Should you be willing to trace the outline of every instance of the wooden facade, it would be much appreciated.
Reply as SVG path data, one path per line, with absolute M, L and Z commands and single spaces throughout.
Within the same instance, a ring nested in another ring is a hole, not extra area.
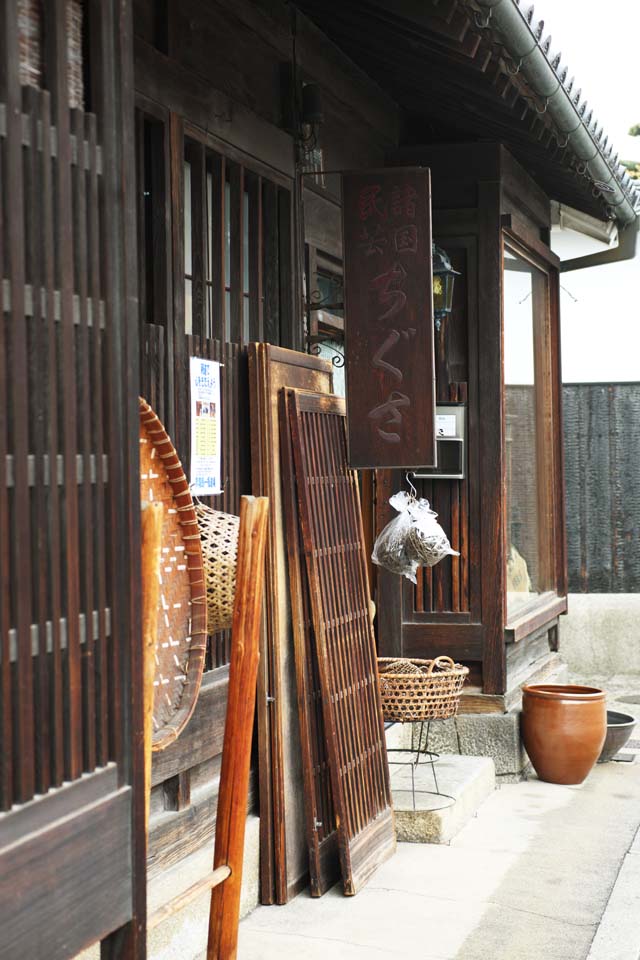
M 342 254 L 339 178 L 329 176 L 323 188 L 313 176 L 296 179 L 296 145 L 292 125 L 293 74 L 298 70 L 298 82 L 313 80 L 322 83 L 325 115 L 324 164 L 338 169 L 382 166 L 386 152 L 398 145 L 398 109 L 388 97 L 330 43 L 310 21 L 283 4 L 192 0 L 185 4 L 134 3 L 141 391 L 165 423 L 185 464 L 188 460 L 188 357 L 196 355 L 223 361 L 223 496 L 208 500 L 215 507 L 237 513 L 240 495 L 251 492 L 251 458 L 246 344 L 257 341 L 305 350 L 309 323 L 317 323 L 304 304 L 313 292 L 303 270 L 312 255 L 312 285 L 332 271 L 340 281 Z M 194 717 L 179 741 L 153 759 L 149 868 L 151 878 L 213 837 L 228 676 L 229 637 L 222 635 L 210 639 L 207 667 Z M 274 881 L 265 862 L 262 870 L 263 896 Z M 258 787 L 254 777 L 251 804 L 258 804 Z M 267 679 L 262 677 L 263 696 L 268 697 Z M 212 47 L 227 54 L 211 58 Z M 244 63 L 253 64 L 251 74 L 244 73 Z M 268 802 L 261 783 L 261 801 Z
M 505 589 L 497 572 L 505 565 L 503 414 L 501 351 L 502 242 L 508 233 L 546 267 L 556 289 L 558 265 L 549 250 L 549 199 L 500 145 L 413 148 L 401 144 L 418 136 L 419 124 L 410 125 L 411 113 L 333 44 L 305 14 L 283 3 L 188 0 L 180 5 L 140 2 L 134 3 L 141 365 L 142 390 L 164 419 L 183 459 L 188 453 L 187 361 L 192 354 L 224 360 L 224 495 L 215 503 L 233 512 L 252 482 L 245 344 L 256 340 L 304 350 L 327 334 L 340 339 L 344 328 L 342 223 L 339 176 L 323 171 L 376 169 L 386 164 L 421 165 L 431 168 L 434 239 L 445 248 L 460 272 L 453 315 L 436 334 L 436 389 L 438 402 L 453 401 L 468 405 L 469 446 L 465 481 L 421 480 L 420 492 L 431 501 L 460 556 L 447 559 L 432 571 L 422 569 L 416 589 L 382 573 L 377 582 L 379 651 L 425 656 L 446 651 L 472 667 L 473 709 L 503 710 L 510 680 L 527 656 L 525 638 L 532 629 L 536 654 L 548 651 L 565 591 L 561 508 L 552 517 L 555 585 L 532 618 L 506 628 Z M 195 715 L 182 740 L 154 760 L 150 864 L 152 875 L 198 846 L 212 833 L 227 678 L 228 638 L 211 637 L 207 671 Z M 405 482 L 402 472 L 378 471 L 374 484 L 365 470 L 363 507 L 369 542 L 388 517 L 387 497 Z M 315 145 L 321 154 L 306 153 L 299 136 L 299 91 L 306 82 L 320 85 L 325 117 Z M 555 498 L 561 483 L 561 456 L 558 439 L 552 484 Z M 551 384 L 559 420 L 558 351 L 555 347 L 556 374 Z M 265 861 L 263 865 L 263 896 L 274 880 Z M 446 139 L 448 130 L 440 127 L 436 138 Z
M 164 422 L 184 464 L 189 462 L 189 357 L 198 356 L 222 361 L 223 491 L 210 505 L 233 513 L 261 476 L 259 445 L 253 440 L 247 344 L 260 342 L 304 352 L 345 335 L 340 171 L 363 171 L 392 166 L 423 166 L 430 170 L 433 237 L 458 269 L 453 311 L 434 332 L 436 402 L 466 405 L 468 438 L 464 479 L 416 479 L 419 493 L 429 499 L 458 554 L 419 572 L 417 586 L 370 566 L 379 654 L 424 657 L 447 653 L 472 668 L 467 710 L 502 712 L 528 664 L 544 660 L 557 644 L 557 617 L 567 608 L 557 262 L 550 250 L 550 194 L 597 216 L 603 205 L 576 180 L 574 163 L 554 141 L 545 117 L 458 0 L 431 0 L 415 21 L 380 1 L 180 0 L 85 3 L 85 108 L 69 109 L 60 93 L 65 81 L 63 0 L 51 3 L 45 90 L 22 89 L 17 79 L 15 2 L 1 0 L 0 251 L 4 313 L 12 318 L 0 334 L 0 409 L 0 459 L 7 458 L 6 482 L 0 486 L 1 527 L 25 534 L 0 541 L 2 566 L 12 574 L 0 582 L 0 666 L 4 759 L 0 781 L 0 810 L 72 779 L 73 810 L 114 794 L 121 825 L 103 833 L 124 864 L 110 928 L 123 928 L 104 945 L 103 957 L 143 957 L 145 874 L 137 838 L 142 821 L 141 768 L 133 743 L 142 721 L 136 698 L 138 611 L 137 393 L 141 392 Z M 205 673 L 196 709 L 182 736 L 153 760 L 148 876 L 157 875 L 214 838 L 231 643 L 223 632 L 208 639 Z M 303 870 L 275 873 L 264 853 L 270 843 L 285 843 L 266 785 L 256 779 L 270 749 L 281 749 L 282 704 L 272 708 L 269 667 L 263 660 L 258 681 L 258 731 L 249 804 L 263 818 L 263 900 L 284 900 L 307 881 Z M 541 390 L 512 392 L 507 410 L 504 345 L 505 260 L 510 270 L 532 273 L 532 300 L 543 301 L 548 321 L 536 329 L 533 360 Z M 506 573 L 513 534 L 508 487 L 515 479 L 538 516 L 531 602 L 510 613 Z M 368 547 L 389 517 L 388 498 L 405 484 L 404 469 L 361 473 L 363 524 Z M 510 418 L 531 419 L 536 414 L 537 487 L 530 491 L 517 441 L 510 445 Z M 315 83 L 322 94 L 322 124 L 303 123 L 301 90 Z M 89 796 L 74 783 L 104 765 Z M 99 821 L 83 821 L 77 848 L 86 860 L 85 836 Z M 16 243 L 7 244 L 7 223 L 25 226 Z M 0 865 L 5 825 L 14 812 L 0 814 Z
M 559 331 L 558 311 L 550 310 L 553 363 L 547 390 L 552 410 L 549 513 L 544 524 L 551 542 L 548 562 L 552 567 L 547 595 L 516 623 L 508 623 L 506 604 L 505 457 L 505 408 L 503 371 L 502 280 L 503 242 L 520 243 L 549 274 L 552 302 L 557 299 L 559 263 L 545 242 L 550 226 L 549 200 L 501 145 L 471 145 L 404 148 L 394 159 L 397 163 L 420 162 L 432 169 L 434 238 L 452 257 L 462 276 L 452 314 L 443 322 L 437 337 L 437 400 L 464 400 L 468 405 L 469 435 L 467 473 L 465 480 L 419 480 L 419 493 L 430 501 L 462 556 L 447 558 L 435 568 L 421 570 L 417 588 L 383 572 L 379 577 L 379 642 L 383 655 L 432 656 L 444 651 L 472 667 L 472 683 L 484 694 L 500 697 L 508 691 L 511 644 L 557 624 L 557 616 L 567 607 L 564 543 Z M 400 474 L 384 474 L 378 478 L 379 488 L 394 490 L 403 482 Z M 478 699 L 478 709 L 500 708 L 500 700 Z M 378 497 L 379 524 L 390 515 L 382 497 Z
M 43 4 L 38 65 L 24 84 L 20 37 L 25 11 L 9 0 L 0 4 L 0 178 L 0 262 L 2 317 L 0 328 L 0 544 L 0 673 L 2 716 L 0 731 L 0 955 L 65 959 L 102 937 L 104 957 L 138 958 L 144 949 L 145 895 L 143 764 L 141 754 L 142 705 L 133 694 L 140 684 L 139 539 L 137 370 L 138 328 L 127 321 L 136 305 L 134 176 L 131 102 L 133 69 L 131 8 L 127 3 L 91 2 L 71 8 L 64 0 Z M 77 29 L 84 38 L 80 72 L 77 68 Z

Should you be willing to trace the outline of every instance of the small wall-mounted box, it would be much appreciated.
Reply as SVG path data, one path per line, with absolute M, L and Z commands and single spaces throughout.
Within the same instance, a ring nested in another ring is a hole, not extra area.
M 466 403 L 449 403 L 436 405 L 436 416 L 435 420 L 437 455 L 437 466 L 432 468 L 421 468 L 413 472 L 413 476 L 418 479 L 464 479 L 465 475 L 466 453 Z

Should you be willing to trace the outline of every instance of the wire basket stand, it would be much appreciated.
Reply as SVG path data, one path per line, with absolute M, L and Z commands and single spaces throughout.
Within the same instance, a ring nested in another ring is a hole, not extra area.
M 387 748 L 387 754 L 402 754 L 409 755 L 409 759 L 388 759 L 389 766 L 409 767 L 411 772 L 411 790 L 413 811 L 416 812 L 416 795 L 423 795 L 433 796 L 443 800 L 436 806 L 429 806 L 429 811 L 438 811 L 452 806 L 458 798 L 442 791 L 439 784 L 436 769 L 436 765 L 440 758 L 440 754 L 433 750 L 429 749 L 429 741 L 432 730 L 432 724 L 440 724 L 451 718 L 442 718 L 412 722 L 411 747 L 395 747 Z M 434 786 L 433 790 L 421 789 L 416 788 L 416 772 L 420 767 L 429 765 L 431 769 Z M 391 721 L 385 723 L 385 730 L 389 728 L 403 721 Z M 458 746 L 458 752 L 461 753 L 459 734 L 456 727 L 456 735 Z M 394 791 L 409 792 L 405 788 L 396 786 Z

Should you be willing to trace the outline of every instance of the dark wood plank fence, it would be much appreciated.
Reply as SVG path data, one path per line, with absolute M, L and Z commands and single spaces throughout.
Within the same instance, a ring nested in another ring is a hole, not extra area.
M 563 389 L 569 591 L 582 593 L 639 592 L 640 586 L 640 382 L 606 384 L 594 383 L 565 385 Z

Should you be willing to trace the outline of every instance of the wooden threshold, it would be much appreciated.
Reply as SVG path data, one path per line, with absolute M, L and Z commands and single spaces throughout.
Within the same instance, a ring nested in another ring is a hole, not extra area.
M 481 686 L 467 686 L 461 696 L 458 715 L 499 714 L 506 712 L 506 695 L 483 694 Z

